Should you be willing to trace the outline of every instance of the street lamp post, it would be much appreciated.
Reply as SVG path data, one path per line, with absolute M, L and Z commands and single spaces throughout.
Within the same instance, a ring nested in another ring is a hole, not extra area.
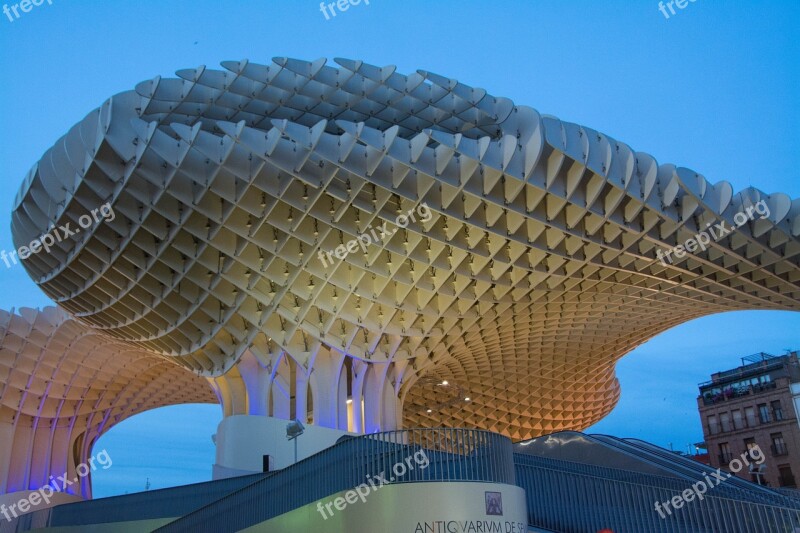
M 286 428 L 287 440 L 294 440 L 294 463 L 297 463 L 297 438 L 304 433 L 304 426 L 299 420 L 295 419 L 287 424 Z

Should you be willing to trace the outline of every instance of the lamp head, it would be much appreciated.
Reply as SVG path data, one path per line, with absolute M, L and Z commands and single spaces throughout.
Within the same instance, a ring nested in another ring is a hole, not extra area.
M 287 439 L 291 439 L 296 438 L 303 434 L 305 429 L 303 424 L 299 420 L 295 419 L 287 424 L 286 429 Z

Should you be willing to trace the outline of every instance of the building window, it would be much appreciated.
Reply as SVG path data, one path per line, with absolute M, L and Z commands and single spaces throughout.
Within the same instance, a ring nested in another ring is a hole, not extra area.
M 753 456 L 751 452 L 751 450 L 757 447 L 757 445 L 754 438 L 746 438 L 748 439 L 744 439 L 745 451 L 747 452 L 748 456 L 748 460 L 753 460 L 754 462 Z
M 795 480 L 791 469 L 789 465 L 779 465 L 778 469 L 779 471 L 779 485 L 782 487 L 796 487 Z
M 730 414 L 726 412 L 727 413 L 721 413 L 720 416 L 721 428 L 723 432 L 727 432 L 731 431 Z
M 708 423 L 709 433 L 713 435 L 718 434 L 720 431 L 718 420 L 716 415 L 712 415 L 708 416 Z
M 770 435 L 771 441 L 772 441 L 771 448 L 773 456 L 781 456 L 788 455 L 788 449 L 783 438 L 782 433 L 775 433 Z
M 755 415 L 755 411 L 754 407 L 745 407 L 745 416 L 747 424 L 747 427 L 755 427 L 757 424 Z
M 765 457 L 753 438 L 744 439 L 745 449 L 747 454 L 746 461 L 750 463 L 748 470 L 750 474 L 750 480 L 754 483 L 761 485 L 765 484 L 763 478 L 764 466 L 763 464 Z M 760 460 L 761 464 L 756 463 Z
M 726 441 L 725 443 L 719 443 L 719 457 L 718 455 L 720 466 L 727 466 L 731 462 L 732 458 L 731 451 L 729 445 Z
M 733 426 L 736 431 L 744 428 L 741 410 L 732 410 Z
M 748 452 L 757 446 L 756 441 L 756 439 L 750 438 L 748 439 L 744 439 L 744 449 L 748 451 Z
M 774 420 L 779 421 L 784 419 L 780 400 L 776 400 L 771 402 L 772 411 Z
M 759 414 L 760 423 L 764 424 L 770 422 L 770 418 L 769 411 L 767 404 L 758 404 Z

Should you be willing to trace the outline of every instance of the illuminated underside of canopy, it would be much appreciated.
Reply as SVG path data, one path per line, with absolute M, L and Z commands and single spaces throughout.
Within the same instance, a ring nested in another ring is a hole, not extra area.
M 726 181 L 713 184 L 694 171 L 666 164 L 592 129 L 565 122 L 448 78 L 422 71 L 409 75 L 351 60 L 308 62 L 278 57 L 271 65 L 225 61 L 223 71 L 201 68 L 178 71 L 179 80 L 157 78 L 107 100 L 54 145 L 28 175 L 17 199 L 12 225 L 16 246 L 26 244 L 55 224 L 70 222 L 109 201 L 116 216 L 23 261 L 30 275 L 57 304 L 94 332 L 171 360 L 211 380 L 227 414 L 264 414 L 289 418 L 305 412 L 315 424 L 364 431 L 415 425 L 478 426 L 522 439 L 564 429 L 583 429 L 608 414 L 620 396 L 613 365 L 626 353 L 662 331 L 694 318 L 733 309 L 800 309 L 800 202 L 780 193 L 767 194 L 752 188 L 736 193 Z M 714 224 L 735 225 L 734 216 L 758 205 L 763 212 L 702 250 L 664 264 L 656 256 Z M 327 264 L 320 256 L 385 223 L 390 236 Z M 432 214 L 398 228 L 397 216 L 426 205 Z M 348 399 L 363 403 L 364 413 L 348 421 Z M 453 389 L 470 399 L 453 402 Z
M 40 311 L 23 308 L 17 313 L 0 312 L 0 493 L 35 490 L 48 484 L 54 478 L 65 475 L 68 480 L 77 479 L 76 467 L 92 455 L 92 447 L 101 435 L 123 420 L 138 413 L 161 406 L 182 403 L 216 403 L 217 399 L 206 381 L 166 359 L 106 338 L 52 306 Z M 91 497 L 90 477 L 83 477 L 80 482 L 65 488 L 65 492 Z

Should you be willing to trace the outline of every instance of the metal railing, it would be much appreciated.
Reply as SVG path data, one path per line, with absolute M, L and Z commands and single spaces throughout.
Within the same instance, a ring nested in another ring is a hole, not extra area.
M 742 366 L 726 371 L 718 372 L 715 379 L 709 380 L 698 384 L 698 387 L 703 388 L 726 381 L 731 381 L 735 378 L 751 377 L 755 374 L 763 374 L 769 371 L 782 368 L 787 361 L 782 356 L 769 356 L 778 360 L 770 362 L 766 359 L 761 361 Z
M 702 467 L 698 465 L 697 480 L 560 460 L 526 453 L 514 453 L 510 439 L 488 431 L 461 429 L 415 429 L 351 437 L 282 471 L 250 477 L 67 505 L 25 516 L 27 522 L 9 531 L 24 531 L 34 527 L 73 526 L 130 521 L 143 518 L 183 516 L 157 530 L 161 532 L 204 531 L 226 532 L 242 530 L 308 504 L 352 488 L 380 476 L 394 483 L 447 482 L 493 482 L 521 486 L 526 494 L 529 525 L 549 530 L 592 533 L 605 528 L 620 531 L 678 532 L 709 532 L 792 531 L 800 526 L 800 500 L 793 491 L 777 492 L 758 487 L 749 490 L 744 482 L 732 479 L 707 489 L 702 500 L 696 498 L 661 518 L 654 504 L 668 502 L 704 479 Z M 686 461 L 669 455 L 670 460 Z
M 711 395 L 705 392 L 701 393 L 704 405 L 712 405 L 727 401 L 736 399 L 753 394 L 757 395 L 777 388 L 777 382 L 769 382 L 769 383 L 753 385 L 747 387 L 735 388 L 731 388 L 717 394 Z
M 89 526 L 93 524 L 171 518 L 181 516 L 217 500 L 234 491 L 250 485 L 270 474 L 253 474 L 243 476 L 162 489 L 156 489 L 138 493 L 115 496 L 60 505 L 55 507 L 37 510 L 22 516 L 9 523 L 0 517 L 0 533 L 14 533 L 35 530 L 41 528 L 66 526 L 70 527 Z
M 604 479 L 614 482 L 624 482 L 668 490 L 678 495 L 692 483 L 703 479 L 704 475 L 714 471 L 712 468 L 707 471 L 700 469 L 695 473 L 696 477 L 684 478 L 609 467 L 568 461 L 519 453 L 515 453 L 514 459 L 517 470 L 521 466 L 543 467 L 558 471 L 565 475 L 575 474 Z M 739 478 L 732 478 L 714 487 L 714 494 L 726 498 L 795 509 L 800 511 L 800 500 L 791 498 L 784 494 L 764 487 L 758 487 Z
M 791 531 L 800 526 L 800 509 L 759 503 L 712 494 L 715 488 L 709 488 L 702 500 L 687 501 L 680 509 L 672 509 L 661 518 L 654 505 L 669 501 L 691 487 L 691 483 L 663 480 L 655 484 L 580 473 L 553 466 L 537 465 L 534 460 L 518 461 L 516 457 L 517 482 L 526 492 L 529 525 L 549 530 L 592 533 L 605 528 L 616 531 L 680 532 L 703 533 L 707 532 L 746 533 L 757 531 Z M 664 483 L 671 485 L 677 482 L 676 488 L 665 487 Z
M 412 429 L 360 436 L 344 440 L 329 448 L 156 530 L 161 533 L 192 532 L 203 530 L 219 532 L 238 531 L 348 489 L 352 489 L 381 474 L 392 483 L 470 481 L 515 484 L 512 443 L 508 438 L 491 432 L 467 429 Z

